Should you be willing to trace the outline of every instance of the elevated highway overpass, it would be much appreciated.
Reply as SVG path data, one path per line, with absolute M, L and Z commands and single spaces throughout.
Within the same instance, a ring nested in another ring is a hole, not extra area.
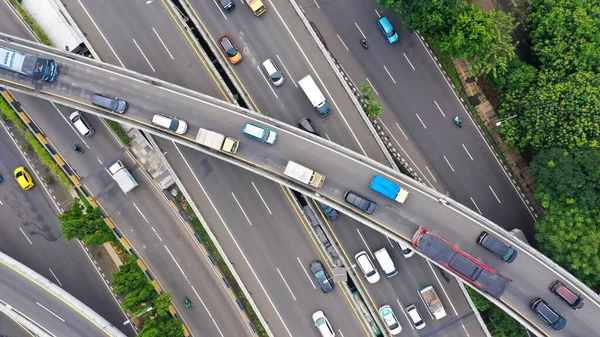
M 62 67 L 55 83 L 34 82 L 29 78 L 7 71 L 0 71 L 0 86 L 9 88 L 134 126 L 141 129 L 209 154 L 283 184 L 332 206 L 367 225 L 390 237 L 409 240 L 420 225 L 428 228 L 512 280 L 508 288 L 498 301 L 492 300 L 540 336 L 597 336 L 600 329 L 600 300 L 597 294 L 543 255 L 482 216 L 451 200 L 445 205 L 438 201 L 444 196 L 397 172 L 327 140 L 305 133 L 292 126 L 190 90 L 137 73 L 5 35 L 0 33 L 0 45 L 47 58 L 55 59 Z M 241 140 L 240 150 L 234 156 L 209 150 L 195 143 L 194 137 L 201 126 Z M 521 254 L 512 264 L 504 263 L 476 244 L 475 240 L 483 229 L 511 243 Z M 545 326 L 528 306 L 531 300 L 541 296 L 567 318 L 568 326 L 564 331 L 556 332 Z M 318 190 L 288 179 L 282 173 L 289 159 L 327 175 L 326 183 Z M 403 206 L 370 190 L 368 186 L 374 174 L 385 176 L 410 191 L 411 195 Z M 586 305 L 576 313 L 548 292 L 548 286 L 557 278 L 585 297 Z M 150 120 L 154 112 L 166 113 L 187 121 L 189 126 L 186 136 L 173 135 L 152 127 Z M 129 111 L 121 115 L 96 108 L 90 104 L 92 95 L 97 92 L 120 97 L 129 103 Z M 279 136 L 275 145 L 268 145 L 243 136 L 241 132 L 244 123 L 249 121 L 276 130 Z M 348 188 L 376 202 L 380 206 L 373 215 L 362 214 L 347 206 L 341 199 Z

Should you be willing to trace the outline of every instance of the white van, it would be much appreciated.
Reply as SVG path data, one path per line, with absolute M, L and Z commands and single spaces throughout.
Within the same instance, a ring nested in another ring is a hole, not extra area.
M 271 59 L 266 59 L 262 64 L 263 69 L 265 73 L 269 79 L 272 84 L 277 87 L 283 84 L 284 83 L 284 79 L 281 72 L 279 70 L 275 64 Z
M 374 255 L 377 260 L 388 278 L 392 277 L 398 273 L 398 272 L 393 262 L 386 249 L 384 247 L 379 250 L 374 252 Z

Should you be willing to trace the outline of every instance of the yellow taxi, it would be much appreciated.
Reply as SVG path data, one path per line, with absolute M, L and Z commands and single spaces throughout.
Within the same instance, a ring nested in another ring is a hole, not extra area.
M 19 167 L 15 169 L 14 174 L 15 178 L 20 186 L 23 190 L 27 190 L 31 189 L 34 185 L 34 183 L 30 175 L 25 168 L 26 167 Z

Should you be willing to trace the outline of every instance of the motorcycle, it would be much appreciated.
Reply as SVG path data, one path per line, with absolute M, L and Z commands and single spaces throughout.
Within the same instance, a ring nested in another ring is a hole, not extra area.
M 73 147 L 73 149 L 75 152 L 79 152 L 79 153 L 83 154 L 84 151 L 77 144 L 76 143 Z
M 458 127 L 462 127 L 462 119 L 461 121 L 457 115 L 454 120 L 454 122 Z
M 361 39 L 360 41 L 362 46 L 366 49 L 368 49 L 367 40 L 365 39 Z
M 191 308 L 193 307 L 193 303 L 186 297 L 185 298 L 185 305 L 187 308 Z

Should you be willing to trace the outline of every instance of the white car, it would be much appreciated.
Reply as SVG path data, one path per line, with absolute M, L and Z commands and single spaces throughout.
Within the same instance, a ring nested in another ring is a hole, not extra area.
M 407 313 L 417 330 L 423 329 L 426 325 L 420 313 L 414 304 L 412 304 L 405 308 Z
M 379 312 L 381 316 L 386 324 L 389 330 L 392 335 L 396 335 L 400 333 L 402 330 L 402 328 L 398 320 L 389 305 L 385 305 L 379 308 Z
M 177 119 L 174 117 L 165 114 L 155 113 L 153 116 L 151 121 L 153 125 L 158 126 L 178 134 L 184 134 L 187 130 L 188 125 L 185 121 Z
M 414 255 L 416 253 L 411 248 L 404 243 L 400 241 L 397 241 L 397 242 L 400 247 L 402 251 L 403 256 L 406 258 L 408 258 Z
M 363 274 L 369 283 L 375 283 L 381 278 L 373 263 L 365 251 L 361 251 L 355 255 L 355 259 L 357 263 Z
M 312 316 L 314 322 L 322 337 L 335 337 L 335 333 L 330 324 L 328 320 L 325 316 L 323 312 L 324 311 L 316 311 Z

